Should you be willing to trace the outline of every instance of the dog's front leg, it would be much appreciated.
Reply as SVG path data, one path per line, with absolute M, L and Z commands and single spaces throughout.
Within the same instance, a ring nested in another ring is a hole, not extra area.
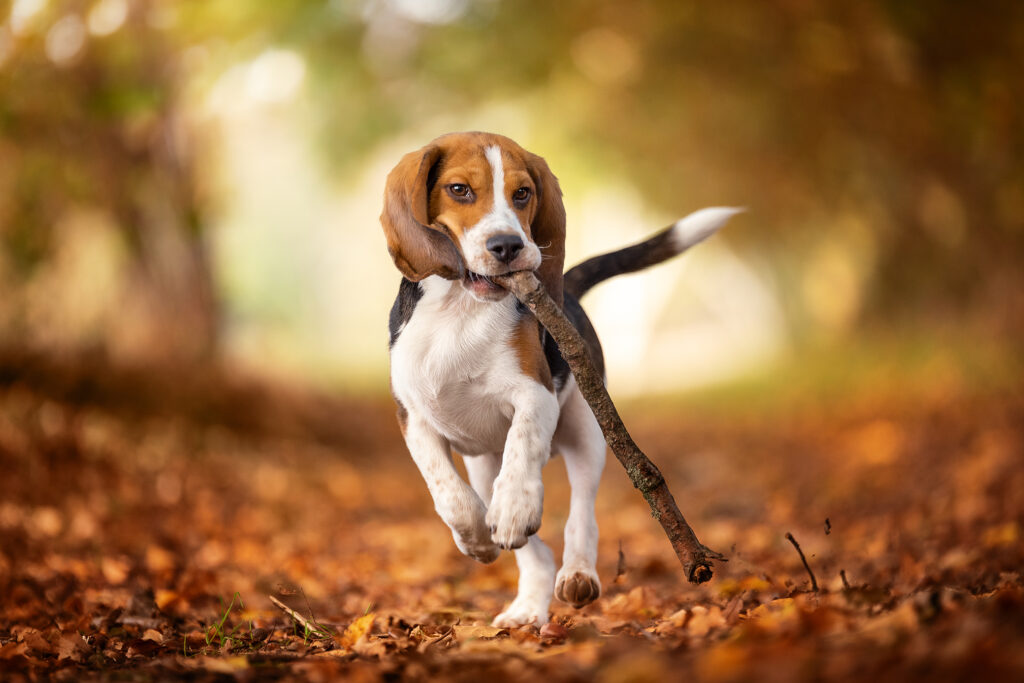
M 486 508 L 482 500 L 460 476 L 454 466 L 448 441 L 414 412 L 410 411 L 405 425 L 404 436 L 409 451 L 427 485 L 434 502 L 437 513 L 451 530 L 456 544 L 462 553 L 484 563 L 494 562 L 500 551 L 492 541 L 485 520 Z
M 494 483 L 492 496 L 486 517 L 493 541 L 502 548 L 520 548 L 526 544 L 528 537 L 536 533 L 541 523 L 543 500 L 542 468 L 549 458 L 551 442 L 558 417 L 558 404 L 553 392 L 536 381 L 527 381 L 511 393 L 513 414 L 503 453 L 501 469 Z

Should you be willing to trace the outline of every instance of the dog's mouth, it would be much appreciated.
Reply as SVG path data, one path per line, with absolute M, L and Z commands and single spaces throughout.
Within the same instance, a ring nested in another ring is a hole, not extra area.
M 498 294 L 503 294 L 508 291 L 493 281 L 490 277 L 466 270 L 462 282 L 463 286 L 473 293 L 483 297 L 492 297 Z

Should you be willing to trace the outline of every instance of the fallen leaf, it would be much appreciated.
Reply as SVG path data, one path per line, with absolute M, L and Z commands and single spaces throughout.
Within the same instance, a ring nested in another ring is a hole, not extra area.
M 565 640 L 569 632 L 566 627 L 556 622 L 550 622 L 541 627 L 540 631 L 540 635 L 542 639 L 554 641 L 561 641 Z
M 587 621 L 573 627 L 569 632 L 569 638 L 571 642 L 578 643 L 599 639 L 602 633 L 594 623 Z
M 142 639 L 152 641 L 157 643 L 161 643 L 164 641 L 164 637 L 162 633 L 154 629 L 146 629 L 142 636 Z
M 692 607 L 691 616 L 686 625 L 688 632 L 695 637 L 705 637 L 712 629 L 716 629 L 727 625 L 721 609 L 717 606 L 712 606 L 710 609 L 701 605 Z
M 82 661 L 86 655 L 90 653 L 91 649 L 80 634 L 64 634 L 58 639 L 57 646 L 58 660 L 70 659 L 76 662 Z
M 44 654 L 49 654 L 53 652 L 54 647 L 39 631 L 33 630 L 25 634 L 23 642 L 27 646 L 29 654 L 37 655 Z
M 170 614 L 176 613 L 188 608 L 188 604 L 177 591 L 167 589 L 157 589 L 155 592 L 155 603 L 159 609 L 164 612 Z
M 488 625 L 466 625 L 458 624 L 453 626 L 456 639 L 462 642 L 474 639 L 486 639 L 493 638 L 501 634 L 508 635 L 508 630 L 501 628 Z
M 388 652 L 386 640 L 378 637 L 363 637 L 355 642 L 351 648 L 354 652 L 363 657 L 375 657 L 380 658 L 385 656 Z
M 375 619 L 375 613 L 368 613 L 358 618 L 352 622 L 340 636 L 336 637 L 338 644 L 345 649 L 350 649 L 372 629 Z
M 243 656 L 216 657 L 206 656 L 198 656 L 200 657 L 185 658 L 183 664 L 188 668 L 209 671 L 209 672 L 235 675 L 249 668 L 249 663 L 247 657 Z
M 28 647 L 24 642 L 16 643 L 12 641 L 0 646 L 0 660 L 5 660 L 27 655 L 26 654 Z
M 130 569 L 130 565 L 126 560 L 122 559 L 106 556 L 102 558 L 100 565 L 103 576 L 110 584 L 117 585 L 125 582 L 128 576 Z

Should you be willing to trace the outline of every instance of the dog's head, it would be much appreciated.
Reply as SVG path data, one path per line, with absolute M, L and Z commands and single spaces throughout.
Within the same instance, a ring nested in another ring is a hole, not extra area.
M 475 297 L 486 301 L 503 298 L 507 292 L 486 277 L 521 270 L 534 270 L 555 302 L 561 303 L 565 229 L 565 214 L 558 182 L 544 160 L 503 136 L 485 133 L 454 133 L 437 138 L 423 148 L 405 155 L 388 176 L 381 220 L 387 239 L 388 249 L 398 269 L 410 280 L 418 281 L 432 274 L 460 282 Z

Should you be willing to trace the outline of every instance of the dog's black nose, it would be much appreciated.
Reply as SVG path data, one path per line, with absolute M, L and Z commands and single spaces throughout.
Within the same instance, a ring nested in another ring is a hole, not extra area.
M 503 234 L 490 237 L 486 243 L 487 250 L 496 258 L 501 262 L 508 264 L 512 262 L 523 248 L 524 244 L 522 240 L 519 236 L 510 234 Z

